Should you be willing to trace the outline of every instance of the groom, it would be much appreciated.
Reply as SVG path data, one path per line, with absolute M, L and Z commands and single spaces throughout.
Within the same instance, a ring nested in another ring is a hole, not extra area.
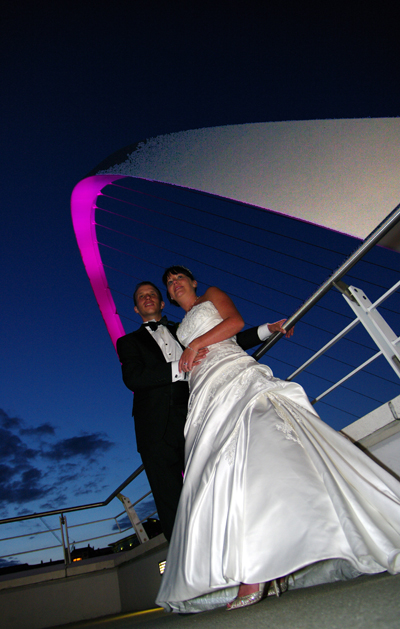
M 122 374 L 125 385 L 134 392 L 133 411 L 137 444 L 154 498 L 165 537 L 170 540 L 182 486 L 182 474 L 184 467 L 184 426 L 186 418 L 189 392 L 185 373 L 179 372 L 178 363 L 183 350 L 176 336 L 178 324 L 167 321 L 166 317 L 162 317 L 162 311 L 165 305 L 160 291 L 151 281 L 143 281 L 136 286 L 133 298 L 135 312 L 141 316 L 143 323 L 139 329 L 118 339 L 117 350 L 122 366 Z M 252 328 L 237 334 L 237 342 L 245 350 L 259 344 L 271 334 L 267 323 L 257 328 Z M 198 353 L 196 364 L 200 363 L 209 351 L 205 348 Z

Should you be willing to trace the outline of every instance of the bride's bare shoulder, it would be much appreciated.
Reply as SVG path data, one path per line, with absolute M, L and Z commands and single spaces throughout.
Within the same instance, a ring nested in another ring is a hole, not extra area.
M 202 297 L 202 301 L 213 301 L 213 298 L 220 298 L 226 295 L 222 290 L 215 286 L 210 286 L 206 291 Z
M 206 301 L 213 303 L 218 310 L 218 304 L 220 304 L 225 298 L 229 299 L 227 295 L 221 290 L 215 286 L 210 286 L 203 295 L 197 298 L 196 303 L 197 305 L 201 303 L 208 302 Z
M 211 301 L 223 317 L 227 316 L 238 315 L 240 316 L 236 309 L 236 308 L 230 297 L 223 291 L 215 286 L 211 286 L 213 287 L 208 288 L 202 297 L 200 301 Z

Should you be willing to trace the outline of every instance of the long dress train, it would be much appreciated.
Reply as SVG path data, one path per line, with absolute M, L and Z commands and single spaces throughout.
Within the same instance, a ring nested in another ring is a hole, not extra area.
M 191 372 L 189 409 L 185 429 L 186 451 L 185 479 L 157 604 L 174 611 L 195 612 L 224 605 L 235 597 L 240 583 L 257 583 L 292 574 L 294 587 L 354 577 L 362 573 L 400 572 L 400 483 L 363 453 L 347 439 L 320 420 L 300 385 L 275 378 L 267 366 L 259 364 L 239 347 L 234 338 L 210 346 L 205 360 Z M 202 302 L 186 314 L 178 330 L 179 339 L 185 346 L 223 320 L 211 302 Z

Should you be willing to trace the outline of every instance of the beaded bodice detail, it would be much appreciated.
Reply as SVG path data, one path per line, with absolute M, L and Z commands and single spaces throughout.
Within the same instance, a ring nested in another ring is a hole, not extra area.
M 214 305 L 211 301 L 205 301 L 193 307 L 185 316 L 178 329 L 177 335 L 181 343 L 186 347 L 195 338 L 204 334 L 223 321 L 223 319 Z

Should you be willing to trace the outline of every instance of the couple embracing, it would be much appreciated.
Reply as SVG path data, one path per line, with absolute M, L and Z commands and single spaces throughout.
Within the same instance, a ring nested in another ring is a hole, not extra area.
M 140 283 L 134 292 L 135 309 L 144 321 L 140 329 L 119 339 L 117 344 L 125 385 L 135 392 L 133 410 L 138 448 L 151 486 L 164 532 L 170 541 L 166 570 L 156 602 L 167 610 L 182 612 L 196 612 L 224 605 L 230 610 L 256 603 L 267 594 L 286 590 L 288 574 L 292 587 L 354 577 L 363 573 L 400 572 L 400 484 L 348 441 L 321 421 L 300 385 L 275 378 L 267 366 L 259 364 L 243 351 L 259 343 L 274 331 L 283 331 L 284 320 L 241 332 L 244 322 L 230 298 L 216 287 L 209 288 L 204 295 L 196 295 L 197 281 L 186 267 L 176 266 L 167 269 L 163 277 L 169 301 L 183 308 L 186 314 L 179 328 L 161 318 L 164 303 L 159 289 L 149 282 Z

